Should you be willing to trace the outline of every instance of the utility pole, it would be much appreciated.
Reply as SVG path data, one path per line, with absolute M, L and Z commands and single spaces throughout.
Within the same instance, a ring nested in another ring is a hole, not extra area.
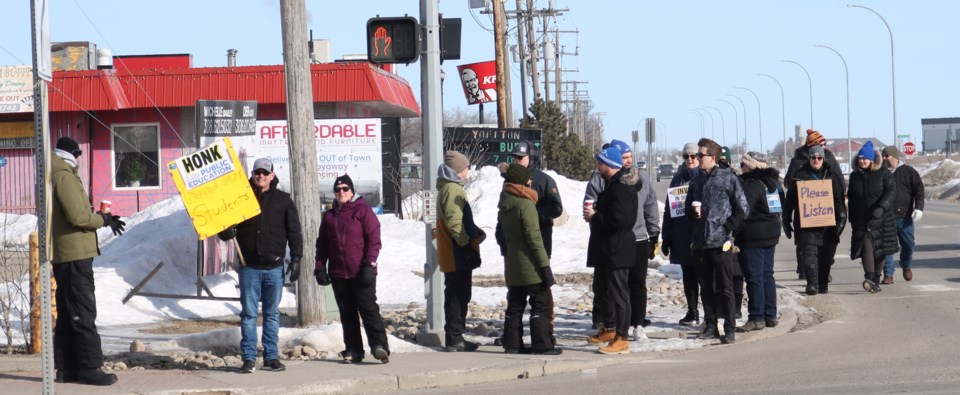
M 509 92 L 512 92 L 510 88 L 510 81 L 506 66 L 505 58 L 507 54 L 506 25 L 506 18 L 503 0 L 494 0 L 494 25 L 496 69 L 497 85 L 496 83 L 497 100 L 498 128 L 505 128 L 513 125 L 512 108 Z
M 542 19 L 544 36 L 543 47 L 544 56 L 543 59 L 544 87 L 544 95 L 545 102 L 551 101 L 550 96 L 550 89 L 549 82 L 550 78 L 549 67 L 549 58 L 550 52 L 548 51 L 549 41 L 548 39 L 549 35 L 547 35 L 549 18 L 546 13 L 540 18 Z M 548 7 L 548 12 L 552 7 L 552 0 L 551 0 Z M 556 50 L 553 51 L 555 57 Z
M 526 31 L 527 41 L 530 54 L 530 58 L 531 84 L 533 92 L 533 97 L 534 101 L 540 98 L 539 83 L 539 72 L 537 66 L 537 61 L 538 57 L 536 41 L 534 35 L 533 20 L 533 16 L 535 12 L 534 7 L 534 0 L 527 0 Z
M 560 32 L 558 28 L 555 32 L 555 42 L 554 40 L 555 48 L 555 58 L 554 62 L 555 72 L 555 94 L 557 106 L 562 109 L 561 86 L 561 71 L 562 73 L 561 64 L 562 50 L 560 44 L 559 37 Z
M 521 7 L 522 5 L 522 0 L 516 0 L 516 7 L 517 31 L 518 52 L 520 67 L 521 90 L 522 104 L 522 111 L 523 117 L 526 117 L 528 106 L 526 76 L 526 63 L 527 57 L 524 44 L 525 18 Z
M 319 200 L 313 198 L 319 190 L 316 143 L 314 132 L 314 121 L 312 83 L 308 50 L 305 0 L 280 0 L 282 36 L 285 78 L 287 119 L 289 132 L 289 151 L 291 174 L 291 187 L 296 207 L 299 214 L 303 238 L 306 242 L 303 254 L 303 261 L 307 266 L 315 260 L 315 250 L 309 247 L 311 241 L 317 239 L 320 221 L 320 209 Z M 297 285 L 298 313 L 300 327 L 315 326 L 326 323 L 326 305 L 325 294 L 312 279 L 312 270 L 302 270 Z

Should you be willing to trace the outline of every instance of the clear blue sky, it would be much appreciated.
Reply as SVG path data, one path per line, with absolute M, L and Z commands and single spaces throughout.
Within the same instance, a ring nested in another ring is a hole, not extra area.
M 748 92 L 732 88 L 740 85 L 754 90 L 761 99 L 764 147 L 769 150 L 782 134 L 780 92 L 773 81 L 753 74 L 766 72 L 780 80 L 786 93 L 786 122 L 789 136 L 795 124 L 811 126 L 807 78 L 798 66 L 777 62 L 782 59 L 797 61 L 807 68 L 813 80 L 814 126 L 830 138 L 846 136 L 846 108 L 843 66 L 834 52 L 809 46 L 820 43 L 835 48 L 846 58 L 850 71 L 852 130 L 853 137 L 879 137 L 889 144 L 893 135 L 889 37 L 881 19 L 864 9 L 846 8 L 847 2 L 827 0 L 789 1 L 727 1 L 611 2 L 557 0 L 553 6 L 570 10 L 556 20 L 562 30 L 580 29 L 580 35 L 566 34 L 560 39 L 570 52 L 579 40 L 580 57 L 565 57 L 565 67 L 581 70 L 564 78 L 586 80 L 596 111 L 605 112 L 606 138 L 628 139 L 645 117 L 655 117 L 667 128 L 667 147 L 677 147 L 700 136 L 700 119 L 688 112 L 695 107 L 713 106 L 725 112 L 727 143 L 734 144 L 734 109 L 717 99 L 731 100 L 737 107 L 743 134 L 743 108 L 726 94 L 737 94 L 746 104 L 748 140 L 752 148 L 758 148 L 757 102 Z M 279 0 L 176 0 L 123 2 L 99 0 L 52 0 L 51 34 L 54 41 L 91 41 L 118 54 L 191 53 L 196 67 L 225 65 L 227 48 L 238 48 L 238 65 L 282 64 Z M 856 3 L 871 7 L 886 18 L 894 32 L 896 59 L 898 132 L 920 142 L 920 118 L 960 117 L 960 50 L 954 43 L 960 35 L 956 16 L 960 14 L 960 2 L 947 0 L 873 0 Z M 419 16 L 418 0 L 379 0 L 331 1 L 308 0 L 309 24 L 316 38 L 331 38 L 333 58 L 365 52 L 364 29 L 367 18 L 375 16 Z M 444 62 L 444 70 L 455 76 L 456 65 L 494 59 L 491 17 L 467 9 L 467 0 L 444 0 L 439 7 L 446 17 L 463 18 L 463 59 Z M 30 64 L 29 1 L 23 0 L 5 4 L 6 18 L 0 29 L 0 64 Z M 456 79 L 446 81 L 446 108 L 467 107 Z M 419 64 L 399 67 L 399 73 L 410 82 L 419 97 Z M 514 88 L 515 113 L 519 113 L 520 88 Z M 723 143 L 719 117 L 715 112 L 717 140 Z M 518 64 L 513 64 L 513 82 L 519 82 Z M 706 134 L 710 137 L 710 120 L 706 117 Z M 508 11 L 513 9 L 516 1 L 506 1 Z M 537 0 L 540 7 L 546 7 L 547 0 Z

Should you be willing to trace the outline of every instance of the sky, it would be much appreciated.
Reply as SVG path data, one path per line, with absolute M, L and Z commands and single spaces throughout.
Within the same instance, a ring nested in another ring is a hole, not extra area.
M 812 44 L 829 45 L 845 57 L 849 70 L 852 137 L 877 137 L 888 145 L 894 138 L 890 38 L 882 20 L 865 9 L 847 8 L 847 1 L 821 0 L 795 1 L 674 1 L 602 2 L 579 0 L 555 0 L 554 8 L 569 9 L 550 24 L 564 30 L 579 30 L 579 34 L 561 34 L 561 44 L 568 53 L 579 47 L 579 56 L 564 56 L 562 68 L 579 70 L 564 75 L 564 81 L 584 80 L 597 112 L 602 112 L 607 138 L 630 139 L 631 131 L 643 127 L 644 117 L 657 118 L 663 146 L 675 148 L 701 137 L 701 121 L 691 110 L 711 105 L 723 113 L 723 126 L 716 110 L 702 110 L 705 135 L 729 146 L 746 137 L 749 149 L 770 149 L 783 135 L 785 122 L 788 137 L 798 123 L 804 129 L 812 126 L 832 139 L 848 135 L 844 68 L 837 54 Z M 99 0 L 51 1 L 51 32 L 53 41 L 91 41 L 118 54 L 191 53 L 195 67 L 226 65 L 226 49 L 238 49 L 238 65 L 282 64 L 279 0 L 122 2 Z M 960 54 L 949 46 L 957 35 L 955 15 L 960 15 L 960 2 L 945 0 L 866 0 L 861 3 L 883 15 L 893 31 L 895 57 L 897 134 L 909 134 L 914 142 L 920 142 L 921 118 L 959 117 L 956 92 L 960 77 L 955 71 Z M 419 16 L 418 0 L 359 0 L 347 2 L 306 1 L 313 38 L 331 38 L 333 58 L 365 52 L 365 22 L 373 16 Z M 463 19 L 462 59 L 444 61 L 443 69 L 454 76 L 457 65 L 495 59 L 491 16 L 467 9 L 468 0 L 446 0 L 439 4 L 444 17 Z M 0 29 L 0 65 L 30 63 L 29 1 L 18 1 L 4 6 L 7 17 Z M 446 81 L 445 109 L 468 108 L 456 80 Z M 397 67 L 419 98 L 420 63 Z M 520 110 L 519 64 L 511 63 L 515 114 Z M 799 67 L 779 60 L 792 60 L 806 67 L 813 84 L 813 109 L 811 114 L 808 78 Z M 757 73 L 770 74 L 783 84 L 785 112 L 781 113 L 780 91 L 775 83 Z M 752 94 L 734 87 L 746 87 L 758 94 L 760 111 Z M 515 9 L 515 1 L 506 1 L 507 10 Z M 537 0 L 538 8 L 547 7 L 547 0 Z

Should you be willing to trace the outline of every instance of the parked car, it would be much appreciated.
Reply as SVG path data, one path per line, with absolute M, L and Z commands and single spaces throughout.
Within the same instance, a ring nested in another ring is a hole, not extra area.
M 646 169 L 646 162 L 642 160 L 641 160 L 637 162 L 637 167 L 640 169 Z
M 662 178 L 671 179 L 675 172 L 675 168 L 673 164 L 662 164 L 658 166 L 657 175 L 657 182 L 660 182 Z

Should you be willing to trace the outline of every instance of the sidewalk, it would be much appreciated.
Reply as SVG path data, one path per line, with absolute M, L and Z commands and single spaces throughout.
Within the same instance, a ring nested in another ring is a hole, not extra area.
M 72 384 L 55 384 L 56 392 L 81 395 L 142 394 L 177 394 L 192 393 L 215 394 L 367 393 L 447 387 L 512 380 L 596 369 L 612 365 L 637 362 L 661 357 L 665 353 L 633 353 L 626 355 L 610 356 L 592 352 L 566 350 L 559 356 L 508 355 L 503 353 L 501 348 L 490 346 L 473 353 L 405 353 L 391 355 L 391 363 L 383 365 L 368 356 L 363 364 L 355 365 L 342 364 L 339 360 L 299 361 L 285 361 L 288 369 L 284 372 L 256 371 L 252 374 L 241 374 L 230 371 L 143 370 L 118 372 L 119 382 L 113 386 L 103 387 Z M 43 392 L 39 357 L 0 357 L 0 387 L 3 393 L 18 394 L 34 394 Z M 788 333 L 798 320 L 792 309 L 784 309 L 778 327 L 737 335 L 739 344 L 775 337 Z M 660 337 L 677 337 L 677 333 L 664 332 Z

